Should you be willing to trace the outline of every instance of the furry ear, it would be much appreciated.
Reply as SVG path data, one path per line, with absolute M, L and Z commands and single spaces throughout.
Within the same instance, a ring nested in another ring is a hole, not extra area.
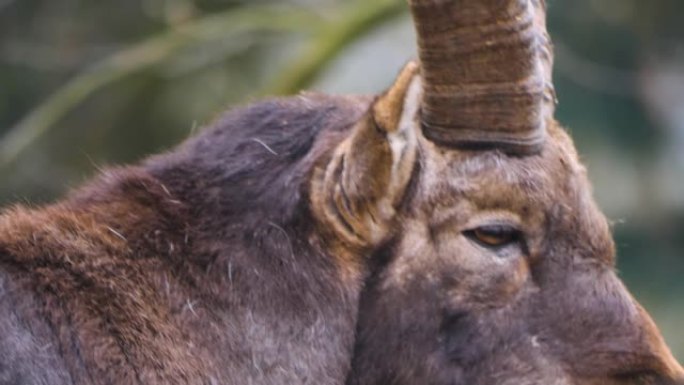
M 395 209 L 402 197 L 409 182 L 416 158 L 417 146 L 418 114 L 422 90 L 417 64 L 409 63 L 402 71 L 390 89 L 374 101 L 367 112 L 357 123 L 349 137 L 336 148 L 330 161 L 314 175 L 311 198 L 315 214 L 334 230 L 342 240 L 352 245 L 362 247 L 373 246 L 385 238 L 395 215 Z

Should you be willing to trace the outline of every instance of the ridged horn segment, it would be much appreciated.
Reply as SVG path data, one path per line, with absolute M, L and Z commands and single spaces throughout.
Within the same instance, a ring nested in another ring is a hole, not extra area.
M 551 80 L 552 55 L 545 20 L 546 6 L 544 0 L 409 0 L 416 26 L 424 87 L 422 114 L 424 134 L 431 140 L 442 145 L 471 148 L 501 148 L 507 151 L 527 153 L 540 149 L 545 137 L 545 124 L 553 112 L 554 101 Z

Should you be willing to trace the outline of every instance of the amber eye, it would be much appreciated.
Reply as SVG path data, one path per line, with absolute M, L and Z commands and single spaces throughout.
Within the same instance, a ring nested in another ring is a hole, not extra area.
M 463 233 L 469 238 L 486 247 L 493 248 L 501 248 L 520 241 L 521 235 L 520 231 L 513 227 L 504 225 L 492 225 L 490 226 L 484 226 L 469 230 Z

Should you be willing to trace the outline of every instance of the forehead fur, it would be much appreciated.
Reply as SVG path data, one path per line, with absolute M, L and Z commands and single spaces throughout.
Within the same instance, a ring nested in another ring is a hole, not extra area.
M 420 171 L 413 200 L 419 200 L 409 209 L 419 211 L 434 223 L 460 216 L 470 216 L 478 212 L 503 212 L 512 214 L 531 229 L 546 233 L 548 237 L 564 238 L 582 250 L 584 254 L 612 262 L 614 252 L 611 232 L 607 221 L 594 202 L 585 167 L 581 164 L 572 141 L 565 131 L 554 122 L 549 128 L 545 147 L 539 154 L 531 156 L 510 156 L 498 151 L 465 151 L 443 150 L 425 139 L 421 143 Z
M 550 199 L 571 187 L 575 189 L 589 189 L 585 169 L 580 163 L 572 141 L 562 129 L 554 123 L 549 130 L 549 137 L 543 150 L 537 155 L 520 157 L 507 155 L 499 151 L 465 151 L 443 150 L 427 140 L 422 141 L 421 169 L 423 176 L 420 184 L 424 194 L 435 201 L 444 202 L 445 195 L 453 196 L 454 194 L 477 195 L 490 194 L 493 202 L 497 200 L 496 195 L 504 191 L 497 191 L 496 186 L 510 190 L 500 198 L 509 197 L 512 192 L 511 188 L 525 193 L 520 198 L 530 201 Z

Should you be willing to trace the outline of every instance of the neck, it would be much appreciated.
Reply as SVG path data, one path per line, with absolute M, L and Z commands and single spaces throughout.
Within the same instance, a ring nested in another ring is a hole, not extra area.
M 212 317 L 196 317 L 190 310 L 178 316 L 187 333 L 203 345 L 218 377 L 230 382 L 229 378 L 251 379 L 255 383 L 283 384 L 309 382 L 324 384 L 342 384 L 350 369 L 359 299 L 363 274 L 361 265 L 352 274 L 339 263 L 339 256 L 317 232 L 305 192 L 310 171 L 316 161 L 345 131 L 333 132 L 331 137 L 321 139 L 315 126 L 328 124 L 324 119 L 341 119 L 324 106 L 303 111 L 292 106 L 281 111 L 296 115 L 262 117 L 260 111 L 249 111 L 244 117 L 238 114 L 189 142 L 177 152 L 148 161 L 146 168 L 179 201 L 189 209 L 187 265 L 179 273 L 179 279 L 194 282 L 189 296 L 206 303 L 195 303 L 194 313 L 209 312 Z M 299 121 L 301 126 L 288 128 L 288 138 L 283 137 L 282 127 L 275 133 L 243 122 L 251 116 L 260 117 L 259 124 L 268 124 L 272 121 Z M 254 130 L 244 137 L 234 131 L 238 123 Z M 263 108 L 270 114 L 279 111 L 267 103 Z M 351 121 L 358 112 L 341 111 Z

